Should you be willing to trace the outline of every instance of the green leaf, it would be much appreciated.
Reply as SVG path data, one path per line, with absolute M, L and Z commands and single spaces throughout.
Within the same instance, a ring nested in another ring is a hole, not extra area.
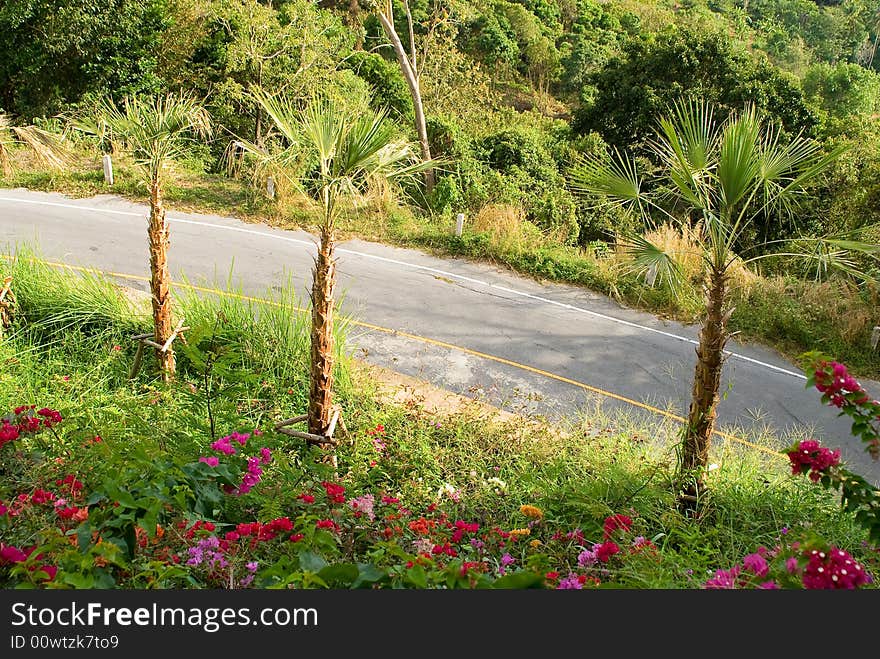
M 423 567 L 419 565 L 415 565 L 406 572 L 407 580 L 415 587 L 424 589 L 427 588 L 427 575 Z
M 524 571 L 519 571 L 504 576 L 494 581 L 491 588 L 498 589 L 518 589 L 539 588 L 543 586 L 544 579 L 542 575 L 534 572 Z
M 317 554 L 308 550 L 304 549 L 299 552 L 299 560 L 301 569 L 312 572 L 318 573 L 329 565 L 324 558 Z
M 316 573 L 319 577 L 329 584 L 344 585 L 351 585 L 358 579 L 360 572 L 357 565 L 350 563 L 340 563 L 338 564 L 328 565 Z
M 352 585 L 352 588 L 357 588 L 366 585 L 376 583 L 385 579 L 388 577 L 387 572 L 371 564 L 358 563 L 357 566 L 359 573 L 358 577 Z

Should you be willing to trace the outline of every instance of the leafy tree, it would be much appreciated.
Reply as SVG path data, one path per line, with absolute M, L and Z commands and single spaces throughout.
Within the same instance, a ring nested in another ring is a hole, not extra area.
M 346 59 L 343 65 L 349 68 L 368 83 L 372 91 L 372 97 L 371 106 L 377 109 L 388 108 L 401 119 L 411 120 L 413 109 L 412 98 L 408 88 L 399 68 L 380 55 L 361 51 L 354 51 Z
M 627 207 L 650 225 L 659 214 L 680 225 L 700 228 L 700 242 L 695 246 L 703 263 L 702 282 L 705 293 L 705 307 L 699 339 L 691 402 L 679 462 L 682 507 L 691 509 L 700 504 L 705 488 L 701 473 L 708 463 L 708 454 L 715 423 L 725 346 L 728 335 L 730 269 L 740 260 L 734 247 L 759 213 L 794 214 L 806 186 L 826 170 L 838 154 L 823 155 L 819 144 L 802 137 L 784 141 L 778 127 L 764 125 L 755 107 L 729 115 L 728 120 L 718 120 L 715 115 L 725 114 L 706 102 L 678 102 L 669 116 L 663 117 L 651 147 L 661 168 L 657 176 L 666 189 L 663 193 L 646 186 L 633 159 L 617 151 L 613 158 L 590 156 L 574 171 L 571 179 L 576 190 L 602 196 L 610 202 Z M 667 253 L 640 236 L 629 243 L 636 263 L 656 276 L 674 284 L 682 278 L 676 254 Z M 664 194 L 674 197 L 673 211 L 660 200 Z M 759 256 L 744 260 L 747 264 L 763 257 Z
M 820 63 L 808 69 L 803 82 L 803 89 L 808 98 L 830 115 L 839 120 L 871 116 L 880 110 L 880 75 L 851 62 L 834 65 Z
M 75 123 L 79 129 L 109 139 L 115 148 L 129 154 L 143 175 L 148 189 L 150 210 L 148 229 L 151 281 L 150 281 L 154 327 L 154 342 L 165 349 L 155 348 L 164 381 L 174 377 L 176 366 L 174 352 L 170 344 L 166 345 L 174 331 L 171 312 L 170 277 L 168 265 L 169 229 L 165 214 L 163 195 L 170 165 L 184 154 L 195 136 L 208 137 L 212 131 L 209 115 L 200 103 L 192 97 L 167 94 L 153 97 L 138 96 L 126 97 L 120 108 L 109 99 L 104 99 L 94 117 L 81 119 Z
M 651 40 L 629 40 L 622 56 L 614 59 L 591 79 L 595 89 L 595 99 L 578 110 L 574 115 L 573 127 L 578 134 L 596 130 L 610 145 L 619 149 L 636 148 L 647 154 L 646 142 L 652 135 L 654 118 L 681 98 L 703 98 L 714 103 L 720 112 L 742 109 L 746 103 L 752 103 L 764 112 L 768 121 L 780 124 L 786 134 L 814 134 L 818 119 L 806 103 L 798 83 L 765 61 L 736 49 L 723 33 L 701 33 L 684 28 L 670 30 Z
M 161 33 L 167 24 L 164 0 L 112 0 L 105 2 L 90 0 L 73 0 L 61 3 L 48 0 L 9 0 L 0 4 L 0 106 L 9 112 L 26 117 L 50 116 L 80 101 L 88 94 L 109 95 L 118 100 L 127 94 L 159 90 L 161 81 L 155 72 L 157 52 Z

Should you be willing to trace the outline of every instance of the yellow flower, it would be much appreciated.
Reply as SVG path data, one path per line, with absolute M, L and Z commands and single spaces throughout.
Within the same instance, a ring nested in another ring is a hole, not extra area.
M 530 528 L 522 528 L 520 529 L 513 529 L 509 532 L 511 536 L 526 536 L 530 535 Z
M 536 548 L 542 545 L 541 541 L 537 539 L 534 539 L 529 543 L 531 547 Z
M 541 509 L 531 505 L 521 505 L 520 512 L 524 515 L 531 518 L 539 519 L 543 517 L 543 512 Z

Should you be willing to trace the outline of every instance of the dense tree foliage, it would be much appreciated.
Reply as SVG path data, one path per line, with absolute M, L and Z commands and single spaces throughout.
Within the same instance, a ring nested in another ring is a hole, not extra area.
M 594 88 L 592 102 L 585 103 L 576 114 L 574 127 L 581 132 L 596 130 L 611 144 L 619 148 L 641 147 L 654 130 L 657 118 L 676 101 L 683 98 L 703 98 L 729 110 L 740 109 L 749 102 L 762 109 L 771 121 L 777 122 L 789 133 L 813 133 L 819 120 L 806 102 L 797 80 L 781 72 L 765 61 L 737 48 L 722 34 L 675 29 L 648 40 L 638 39 L 629 41 L 621 54 L 591 78 Z
M 798 219 L 798 231 L 848 230 L 878 220 L 877 174 L 880 170 L 880 9 L 875 0 L 606 0 L 391 0 L 393 25 L 407 56 L 415 62 L 432 154 L 447 158 L 425 203 L 432 213 L 478 212 L 491 204 L 512 207 L 545 238 L 582 245 L 611 238 L 627 219 L 623 214 L 597 210 L 566 192 L 567 171 L 580 155 L 600 152 L 606 145 L 650 157 L 645 140 L 654 133 L 657 117 L 682 98 L 700 98 L 727 112 L 755 104 L 767 122 L 781 126 L 785 138 L 801 134 L 819 139 L 827 150 L 842 144 L 850 147 L 831 172 L 810 191 L 816 195 Z M 89 0 L 7 0 L 0 8 L 0 109 L 18 124 L 31 124 L 105 96 L 117 100 L 131 94 L 187 91 L 202 100 L 223 135 L 208 147 L 195 148 L 187 162 L 218 171 L 229 133 L 257 143 L 272 141 L 275 131 L 253 94 L 260 89 L 305 104 L 312 96 L 324 96 L 351 110 L 386 109 L 399 130 L 415 138 L 413 101 L 394 50 L 376 14 L 376 0 Z M 780 239 L 795 232 L 794 226 L 762 225 L 761 236 Z
M 75 0 L 61 3 L 48 0 L 8 0 L 0 4 L 0 106 L 9 112 L 26 117 L 37 117 L 51 114 L 80 101 L 88 94 L 112 94 L 116 99 L 131 93 L 158 90 L 162 82 L 156 73 L 162 32 L 172 20 L 165 0 Z

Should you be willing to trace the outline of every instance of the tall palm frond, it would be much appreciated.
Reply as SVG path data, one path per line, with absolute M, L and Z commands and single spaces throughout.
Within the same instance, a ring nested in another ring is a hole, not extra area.
M 652 150 L 666 167 L 678 194 L 689 202 L 694 208 L 709 209 L 711 205 L 711 175 L 717 165 L 716 156 L 719 137 L 711 105 L 703 101 L 691 100 L 686 103 L 675 103 L 671 116 L 660 118 L 658 138 L 649 143 Z
M 624 237 L 618 241 L 632 261 L 627 271 L 643 277 L 649 286 L 665 282 L 674 293 L 681 291 L 686 283 L 686 278 L 679 260 L 679 255 L 666 250 L 650 241 L 646 236 L 635 234 Z
M 637 213 L 646 221 L 650 221 L 650 216 L 644 212 L 643 203 L 648 200 L 644 194 L 643 185 L 635 160 L 615 148 L 613 154 L 605 152 L 599 154 L 589 153 L 578 158 L 568 175 L 569 186 L 577 193 L 594 196 L 597 206 L 606 205 L 623 207 Z
M 13 172 L 12 166 L 11 147 L 16 144 L 22 144 L 28 147 L 39 163 L 51 169 L 60 171 L 66 169 L 70 166 L 72 159 L 70 154 L 64 143 L 64 136 L 53 133 L 32 125 L 24 126 L 15 125 L 9 115 L 0 113 L 0 163 L 4 176 L 10 176 Z

